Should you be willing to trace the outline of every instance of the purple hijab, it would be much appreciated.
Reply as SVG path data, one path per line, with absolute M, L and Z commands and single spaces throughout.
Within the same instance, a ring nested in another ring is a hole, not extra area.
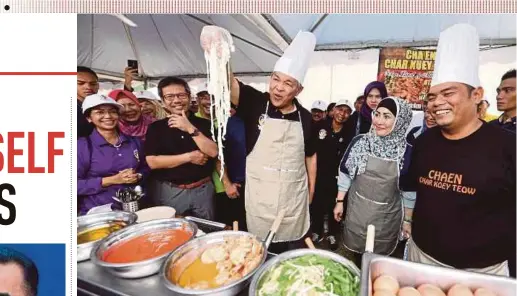
M 367 85 L 364 91 L 365 102 L 363 104 L 360 111 L 360 114 L 367 119 L 368 122 L 372 122 L 372 114 L 373 110 L 368 106 L 366 102 L 368 95 L 371 91 L 373 89 L 378 89 L 381 95 L 381 100 L 387 97 L 388 95 L 386 87 L 384 83 L 382 82 L 377 81 L 373 81 Z

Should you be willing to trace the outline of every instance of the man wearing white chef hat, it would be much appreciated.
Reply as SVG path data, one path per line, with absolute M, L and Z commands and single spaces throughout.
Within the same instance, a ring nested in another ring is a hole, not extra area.
M 312 131 L 312 114 L 300 104 L 296 97 L 303 89 L 304 80 L 316 42 L 315 36 L 308 32 L 299 32 L 275 65 L 269 84 L 269 92 L 264 93 L 240 82 L 230 74 L 231 88 L 231 102 L 238 107 L 236 115 L 245 122 L 247 151 L 246 166 L 245 205 L 248 231 L 264 239 L 280 210 L 285 209 L 286 213 L 273 241 L 284 244 L 274 244 L 278 252 L 297 247 L 309 230 L 309 205 L 313 196 L 316 173 L 316 140 Z M 204 27 L 201 37 L 203 49 L 208 50 L 212 44 L 220 44 L 220 36 L 227 36 L 220 27 Z
M 466 24 L 457 24 L 440 33 L 432 82 L 427 98 L 427 104 L 429 111 L 436 121 L 437 127 L 428 130 L 415 140 L 409 176 L 403 183 L 404 190 L 417 191 L 413 215 L 406 213 L 405 222 L 410 224 L 412 237 L 407 246 L 407 260 L 418 262 L 500 275 L 509 275 L 508 262 L 515 259 L 516 225 L 515 136 L 478 119 L 477 106 L 484 96 L 479 79 L 479 38 L 475 28 Z

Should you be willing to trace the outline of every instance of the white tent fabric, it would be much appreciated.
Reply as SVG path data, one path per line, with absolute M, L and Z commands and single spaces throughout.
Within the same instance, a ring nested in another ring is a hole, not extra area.
M 516 28 L 516 16 L 511 14 L 394 14 L 309 14 L 292 16 L 292 14 L 276 14 L 268 16 L 273 25 L 290 39 L 294 38 L 299 30 L 313 31 L 317 38 L 317 50 L 330 49 L 338 49 L 389 46 L 423 46 L 436 45 L 440 32 L 451 25 L 458 23 L 468 23 L 476 27 L 481 40 L 481 45 L 510 44 L 515 44 Z
M 147 14 L 143 15 L 127 15 L 138 27 L 128 27 L 118 19 L 110 15 L 78 15 L 78 65 L 87 66 L 102 74 L 120 75 L 127 66 L 127 59 L 135 59 L 139 61 L 140 70 L 145 76 L 153 78 L 171 75 L 204 75 L 206 71 L 206 63 L 199 39 L 202 28 L 207 24 L 213 24 L 226 28 L 232 33 L 236 50 L 232 57 L 232 69 L 238 73 L 258 73 L 271 71 L 277 59 L 282 54 L 282 50 L 273 42 L 245 15 L 155 15 Z
M 276 61 L 286 46 L 299 30 L 313 30 L 317 38 L 317 50 L 365 49 L 370 47 L 395 46 L 422 46 L 435 45 L 441 30 L 455 23 L 466 22 L 476 26 L 484 45 L 514 45 L 516 33 L 516 16 L 511 14 L 460 15 L 456 14 L 442 15 L 417 15 L 413 14 L 379 15 L 362 14 L 358 15 L 340 14 L 240 15 L 214 14 L 196 15 L 159 15 L 142 14 L 126 16 L 138 25 L 130 28 L 112 15 L 78 15 L 78 65 L 87 66 L 101 73 L 120 77 L 130 58 L 138 60 L 143 76 L 150 79 L 173 75 L 204 77 L 206 73 L 206 65 L 199 41 L 201 30 L 204 25 L 213 24 L 226 28 L 233 34 L 236 50 L 232 57 L 232 69 L 236 74 L 253 76 L 271 72 Z

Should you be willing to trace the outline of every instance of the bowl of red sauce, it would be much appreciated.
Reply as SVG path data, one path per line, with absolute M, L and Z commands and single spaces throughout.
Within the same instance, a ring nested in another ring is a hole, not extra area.
M 175 218 L 169 218 L 149 221 L 132 225 L 112 234 L 100 242 L 92 251 L 90 258 L 93 263 L 105 269 L 112 274 L 118 277 L 125 278 L 140 278 L 149 276 L 158 273 L 163 263 L 170 254 L 179 247 L 194 238 L 197 232 L 197 225 L 185 219 Z

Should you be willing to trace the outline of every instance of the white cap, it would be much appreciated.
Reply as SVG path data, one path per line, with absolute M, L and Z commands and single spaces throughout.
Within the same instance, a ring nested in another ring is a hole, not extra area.
M 325 112 L 327 108 L 328 105 L 323 101 L 319 100 L 315 101 L 312 105 L 311 111 L 313 109 L 317 109 Z
M 456 24 L 441 32 L 439 39 L 437 50 L 433 75 L 431 85 L 432 86 L 448 82 L 455 82 L 464 83 L 473 87 L 480 87 L 479 72 L 479 37 L 476 28 L 468 24 Z
M 152 92 L 144 90 L 140 91 L 136 91 L 132 93 L 139 99 L 157 100 L 159 100 Z
M 291 43 L 286 49 L 275 65 L 273 72 L 280 72 L 289 76 L 297 80 L 301 84 L 303 85 L 304 80 L 316 43 L 316 38 L 314 34 L 309 32 L 299 32 Z
M 337 101 L 335 105 L 335 107 L 346 105 L 347 106 L 350 108 L 351 108 L 351 105 L 348 100 L 343 99 L 338 101 Z
M 120 109 L 124 108 L 123 107 L 122 105 L 118 103 L 113 99 L 109 97 L 99 94 L 95 94 L 87 96 L 83 102 L 82 107 L 83 114 L 89 109 L 93 108 L 100 105 L 112 105 Z

